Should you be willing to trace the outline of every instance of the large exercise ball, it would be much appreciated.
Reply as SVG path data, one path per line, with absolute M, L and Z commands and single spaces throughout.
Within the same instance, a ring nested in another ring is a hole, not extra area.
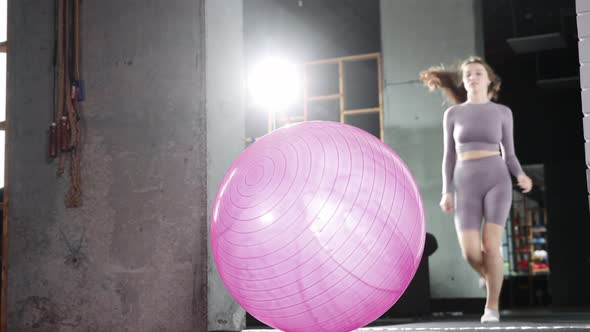
M 211 212 L 211 243 L 213 256 L 219 273 L 228 291 L 242 307 L 258 320 L 272 327 L 287 331 L 349 331 L 363 326 L 378 318 L 397 302 L 414 276 L 422 256 L 425 238 L 425 226 L 422 200 L 412 174 L 397 154 L 377 138 L 358 128 L 336 122 L 310 121 L 283 127 L 264 136 L 246 149 L 228 170 L 218 190 Z

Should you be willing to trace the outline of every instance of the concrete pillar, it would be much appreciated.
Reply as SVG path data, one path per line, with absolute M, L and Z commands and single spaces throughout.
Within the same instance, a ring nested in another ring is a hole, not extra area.
M 12 28 L 9 103 L 10 129 L 8 137 L 9 229 L 7 311 L 8 331 L 205 331 L 207 327 L 207 227 L 205 73 L 204 0 L 142 1 L 81 1 L 81 72 L 86 85 L 86 99 L 81 105 L 83 207 L 66 210 L 63 202 L 68 183 L 67 177 L 56 178 L 57 163 L 47 161 L 47 130 L 52 117 L 53 1 L 13 1 L 8 17 Z
M 207 148 L 208 152 L 207 175 L 207 211 L 211 211 L 212 203 L 225 173 L 243 150 L 245 145 L 245 127 L 244 100 L 245 96 L 243 18 L 243 0 L 206 0 L 206 11 L 207 93 Z M 208 267 L 208 331 L 239 331 L 245 328 L 245 312 L 228 293 L 219 276 L 209 246 Z

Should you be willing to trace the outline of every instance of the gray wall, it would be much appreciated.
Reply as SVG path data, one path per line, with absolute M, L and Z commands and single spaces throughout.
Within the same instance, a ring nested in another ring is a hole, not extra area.
M 420 84 L 411 81 L 417 79 L 420 71 L 439 64 L 452 65 L 470 55 L 483 55 L 481 21 L 481 6 L 479 1 L 465 0 L 432 1 L 428 0 L 404 1 L 381 0 L 381 30 L 383 61 L 385 142 L 395 150 L 410 168 L 418 183 L 425 207 L 427 230 L 437 238 L 439 248 L 429 259 L 432 298 L 451 298 L 484 297 L 484 293 L 477 285 L 477 276 L 461 257 L 452 217 L 444 215 L 438 206 L 441 196 L 442 121 L 443 111 L 450 105 L 444 104 L 440 93 L 430 93 Z
M 211 206 L 223 177 L 233 162 L 244 149 L 245 129 L 244 100 L 245 96 L 243 24 L 243 7 L 242 0 L 206 0 L 206 21 L 207 77 L 206 81 L 207 99 L 207 148 L 208 152 L 207 175 L 207 211 L 211 212 Z M 242 330 L 245 326 L 245 312 L 230 296 L 220 278 L 211 254 L 208 256 L 208 330 Z
M 582 94 L 583 120 L 584 137 L 586 142 L 585 145 L 586 165 L 590 168 L 590 86 L 590 7 L 590 2 L 581 0 L 576 0 L 577 21 L 579 42 L 579 58 L 581 65 L 580 69 Z M 590 169 L 586 170 L 588 186 L 588 193 L 590 194 Z M 590 201 L 590 195 L 589 196 L 589 203 Z
M 9 97 L 10 132 L 8 137 L 9 157 L 10 239 L 8 261 L 8 331 L 206 331 L 206 230 L 206 124 L 204 78 L 204 0 L 144 1 L 82 1 L 82 75 L 85 80 L 87 100 L 83 103 L 82 183 L 84 206 L 74 209 L 64 209 L 65 178 L 56 178 L 56 164 L 46 161 L 47 128 L 50 122 L 52 97 L 52 23 L 53 1 L 13 1 L 9 15 L 13 33 L 9 84 L 13 92 Z

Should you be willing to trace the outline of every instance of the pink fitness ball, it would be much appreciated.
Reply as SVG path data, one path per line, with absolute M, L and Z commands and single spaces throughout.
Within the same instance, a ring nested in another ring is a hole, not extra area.
M 228 291 L 243 308 L 260 321 L 274 328 L 286 331 L 349 331 L 365 326 L 381 316 L 396 303 L 414 277 L 423 253 L 425 237 L 425 225 L 422 199 L 412 174 L 397 154 L 377 138 L 358 128 L 336 122 L 310 121 L 281 128 L 266 135 L 245 150 L 226 173 L 213 204 L 211 219 L 211 247 L 218 271 Z

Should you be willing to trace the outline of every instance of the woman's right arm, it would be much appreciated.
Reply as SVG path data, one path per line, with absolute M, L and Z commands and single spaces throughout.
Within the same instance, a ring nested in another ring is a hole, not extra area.
M 453 176 L 456 160 L 455 142 L 453 136 L 454 123 L 452 117 L 452 108 L 450 108 L 445 111 L 443 119 L 443 140 L 444 144 L 443 149 L 442 174 L 443 180 L 442 194 L 454 192 L 453 180 Z

